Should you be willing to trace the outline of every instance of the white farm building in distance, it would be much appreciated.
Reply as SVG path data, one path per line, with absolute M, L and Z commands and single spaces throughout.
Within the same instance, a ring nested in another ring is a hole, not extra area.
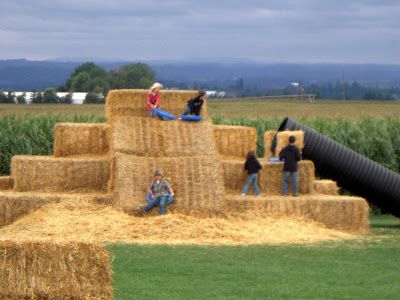
M 66 95 L 71 94 L 72 96 L 72 100 L 73 104 L 83 104 L 85 98 L 87 94 L 86 92 L 75 92 L 71 93 L 65 92 L 57 92 L 56 95 L 60 98 L 66 97 Z M 25 96 L 24 97 L 27 103 L 30 103 L 33 96 L 33 92 L 24 92 L 18 91 L 13 93 L 15 97 L 21 96 Z

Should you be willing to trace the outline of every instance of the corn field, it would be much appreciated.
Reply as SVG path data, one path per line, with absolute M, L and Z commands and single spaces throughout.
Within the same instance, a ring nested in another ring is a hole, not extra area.
M 396 172 L 400 172 L 400 119 L 392 117 L 363 117 L 358 119 L 336 118 L 338 119 L 318 118 L 301 118 L 297 120 L 302 124 L 313 129 L 334 140 Z M 213 117 L 213 122 L 216 124 L 252 126 L 257 129 L 258 141 L 257 153 L 260 157 L 264 155 L 263 140 L 263 133 L 267 130 L 276 130 L 283 120 L 282 118 L 254 119 L 235 118 L 235 119 L 220 117 Z
M 28 115 L 23 116 L 7 115 L 0 118 L 0 175 L 8 175 L 10 172 L 10 165 L 11 157 L 18 154 L 41 155 L 51 155 L 53 150 L 54 130 L 54 125 L 58 122 L 104 122 L 106 117 L 91 115 L 76 115 L 72 116 L 54 115 L 42 115 L 38 116 Z

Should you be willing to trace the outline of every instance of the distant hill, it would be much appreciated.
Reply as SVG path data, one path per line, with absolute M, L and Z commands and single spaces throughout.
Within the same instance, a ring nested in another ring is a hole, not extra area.
M 188 62 L 146 61 L 156 71 L 157 77 L 160 81 L 178 82 L 191 84 L 205 82 L 210 83 L 215 82 L 217 87 L 219 82 L 230 81 L 243 78 L 247 84 L 261 85 L 265 87 L 282 87 L 293 81 L 300 81 L 306 84 L 337 81 L 342 79 L 342 72 L 346 81 L 356 81 L 363 83 L 400 84 L 400 65 L 389 65 L 367 64 L 363 65 L 339 64 L 258 64 L 249 62 L 243 63 L 198 63 Z M 68 77 L 81 62 L 55 61 L 31 61 L 23 59 L 15 60 L 0 60 L 0 89 L 24 90 L 43 89 L 47 87 L 57 87 L 64 84 Z M 94 62 L 108 70 L 131 62 L 99 62 Z

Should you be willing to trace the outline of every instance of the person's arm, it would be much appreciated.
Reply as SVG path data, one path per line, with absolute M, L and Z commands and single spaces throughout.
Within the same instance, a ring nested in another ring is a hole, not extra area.
M 156 100 L 154 105 L 154 109 L 155 108 L 159 107 L 160 103 L 160 94 L 159 93 L 154 96 Z
M 149 93 L 147 95 L 147 106 L 151 109 L 153 109 L 153 105 L 151 103 L 151 99 L 152 95 L 153 94 Z
M 174 193 L 172 188 L 170 186 L 169 189 L 170 193 L 173 197 L 174 195 Z
M 284 161 L 285 157 L 286 148 L 287 147 L 283 148 L 279 154 L 279 157 L 280 161 Z
M 151 198 L 154 198 L 154 194 L 152 189 L 153 183 L 154 182 L 152 182 L 149 187 L 148 191 L 150 194 Z
M 296 156 L 295 157 L 297 161 L 300 161 L 301 159 L 301 155 L 299 150 L 296 146 Z

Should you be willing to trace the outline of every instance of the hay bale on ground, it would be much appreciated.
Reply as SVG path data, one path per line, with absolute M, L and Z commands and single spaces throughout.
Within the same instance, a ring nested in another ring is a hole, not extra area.
M 224 156 L 245 158 L 248 151 L 257 151 L 257 135 L 256 128 L 252 127 L 242 126 L 218 125 L 214 125 L 214 133 L 217 149 L 220 155 Z
M 270 195 L 279 195 L 281 192 L 281 187 L 283 176 L 283 163 L 270 163 L 262 162 L 263 169 L 259 172 L 259 187 L 262 193 Z M 222 165 L 224 172 L 225 189 L 231 193 L 238 194 L 243 186 L 248 175 L 244 168 L 244 161 L 234 160 L 223 160 Z M 313 192 L 313 183 L 315 179 L 315 169 L 312 161 L 303 160 L 299 162 L 298 178 L 298 185 L 299 193 L 304 194 L 308 194 Z M 291 186 L 289 191 L 291 191 Z
M 111 270 L 108 253 L 101 246 L 87 243 L 57 243 L 45 242 L 24 242 L 2 241 L 0 245 L 0 298 L 5 299 L 112 299 L 113 295 Z
M 13 188 L 13 181 L 12 177 L 8 176 L 0 176 L 0 190 L 9 190 Z
M 119 153 L 116 153 L 114 176 L 114 190 L 116 201 L 116 206 L 127 211 L 134 211 L 138 209 L 140 205 L 145 204 L 145 197 L 155 169 L 161 169 L 165 177 L 169 180 L 177 198 L 171 206 L 175 211 L 189 213 L 194 210 L 198 214 L 217 213 L 223 208 L 224 202 L 224 188 L 222 171 L 219 161 L 218 156 L 202 156 L 170 158 L 148 157 L 141 157 Z
M 272 141 L 277 132 L 276 130 L 269 130 L 264 133 L 264 140 L 265 158 L 268 159 L 275 156 L 274 155 L 271 150 Z
M 304 132 L 302 131 L 282 131 L 277 133 L 277 143 L 275 151 L 275 156 L 279 156 L 280 151 L 289 144 L 289 136 L 293 136 L 292 135 L 296 137 L 296 140 L 295 145 L 299 148 L 300 152 L 301 152 L 304 147 Z
M 103 155 L 107 154 L 109 150 L 110 126 L 106 124 L 92 123 L 94 124 L 86 123 L 57 123 L 55 127 L 54 156 L 57 157 L 64 157 L 69 156 L 90 154 L 91 155 Z
M 114 151 L 121 152 L 128 154 L 134 154 L 138 156 L 153 156 L 157 157 L 162 156 L 175 157 L 201 155 L 215 155 L 216 151 L 212 121 L 206 120 L 199 122 L 192 122 L 172 121 L 164 122 L 157 119 L 126 116 L 120 116 L 114 122 L 112 130 L 112 147 Z
M 134 90 L 124 89 L 126 90 L 113 90 L 108 93 L 106 104 L 106 113 L 109 123 L 112 123 L 121 116 L 148 117 L 147 104 L 147 90 L 134 89 Z M 180 116 L 183 112 L 189 99 L 197 95 L 197 91 L 169 90 L 161 90 L 160 107 L 163 109 L 176 116 Z M 207 116 L 207 106 L 205 102 L 202 108 L 202 116 Z
M 106 192 L 108 187 L 108 182 L 110 174 L 110 162 L 108 158 L 101 157 L 99 158 L 81 157 L 67 158 L 56 158 L 49 156 L 13 156 L 11 164 L 11 175 L 14 179 L 14 190 L 19 192 L 30 191 L 53 192 L 61 192 L 65 191 L 72 192 Z
M 261 196 L 255 198 L 249 196 L 245 197 L 234 195 L 227 195 L 227 203 L 232 214 L 252 211 L 256 214 L 261 214 L 279 217 L 299 217 L 304 218 L 322 223 L 328 228 L 339 230 L 363 233 L 368 231 L 369 217 L 369 207 L 367 202 L 363 198 L 346 196 L 318 195 L 302 195 L 298 197 Z
M 314 192 L 317 194 L 334 195 L 338 195 L 339 193 L 339 189 L 336 182 L 331 180 L 315 180 L 314 183 Z

